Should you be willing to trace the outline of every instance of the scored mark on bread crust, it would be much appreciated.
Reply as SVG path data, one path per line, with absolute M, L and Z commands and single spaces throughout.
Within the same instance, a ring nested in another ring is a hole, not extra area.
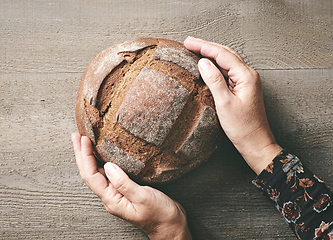
M 104 160 L 115 163 L 116 164 L 120 167 L 127 172 L 134 174 L 139 174 L 141 170 L 145 167 L 145 164 L 141 161 L 137 160 L 120 148 L 111 143 L 107 140 L 104 138 L 102 142 L 96 147 L 100 149 L 100 155 Z
M 111 144 L 121 149 L 134 159 L 145 163 L 146 167 L 150 166 L 156 166 L 160 163 L 164 161 L 169 162 L 169 161 L 174 163 L 174 167 L 178 167 L 185 164 L 184 159 L 176 155 L 173 151 L 168 151 L 164 152 L 165 148 L 156 146 L 148 143 L 146 141 L 136 137 L 123 127 L 123 126 L 118 123 L 116 123 L 110 131 L 114 134 L 110 134 L 104 138 Z M 147 170 L 142 171 L 148 171 Z
M 103 120 L 103 128 L 95 128 L 95 134 L 99 140 L 97 141 L 100 142 L 107 133 L 103 130 L 105 126 L 111 125 L 112 127 L 116 122 L 116 114 L 121 103 L 131 85 L 136 78 L 140 74 L 141 69 L 145 67 L 156 47 L 155 45 L 152 45 L 139 50 L 134 52 L 123 52 L 117 53 L 124 57 L 125 61 L 112 71 L 104 80 L 99 90 L 97 102 L 96 106 L 101 112 L 101 116 Z
M 170 48 L 169 43 L 168 41 L 162 41 L 158 46 L 156 50 L 153 55 L 154 60 L 159 60 L 169 62 L 171 62 L 179 66 L 188 71 L 197 79 L 199 79 L 200 75 L 197 65 L 198 60 L 199 62 L 199 57 L 192 52 L 191 52 L 186 49 L 180 44 L 176 45 L 174 44 L 172 48 Z M 195 59 L 194 61 L 192 60 Z
M 125 87 L 120 83 L 125 82 L 130 83 L 134 81 L 137 76 L 140 72 L 142 68 L 146 66 L 148 59 L 145 59 L 146 55 L 150 56 L 155 50 L 156 46 L 154 44 L 153 46 L 149 46 L 143 49 L 133 52 L 119 52 L 118 55 L 122 56 L 124 60 L 118 66 L 113 69 L 103 81 L 98 91 L 97 101 L 96 106 L 102 113 L 104 116 L 105 111 L 109 106 L 111 104 L 111 100 L 114 98 L 114 94 L 116 90 L 120 91 L 119 86 Z
M 118 111 L 118 122 L 122 125 L 134 135 L 143 139 L 150 143 L 158 146 L 162 144 L 183 108 L 187 101 L 190 94 L 180 83 L 159 71 L 146 68 L 143 68 L 125 97 Z
M 180 148 L 177 153 L 185 157 L 191 161 L 191 164 L 196 165 L 201 162 L 210 155 L 214 152 L 217 147 L 215 143 L 222 139 L 221 138 L 220 129 L 215 111 L 215 110 L 208 106 L 204 106 L 204 110 L 196 127 L 186 141 Z M 207 141 L 208 138 L 211 141 Z

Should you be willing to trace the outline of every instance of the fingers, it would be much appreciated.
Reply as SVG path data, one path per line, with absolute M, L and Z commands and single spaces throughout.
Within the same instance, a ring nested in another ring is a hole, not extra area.
M 147 194 L 142 187 L 130 179 L 127 175 L 121 168 L 116 165 L 112 163 L 107 163 L 104 165 L 104 169 L 107 177 L 114 188 L 131 202 L 138 202 L 142 201 L 142 198 Z
M 78 133 L 73 133 L 72 135 L 72 139 L 74 151 L 76 159 L 76 161 L 78 168 L 80 172 L 81 177 L 83 173 L 83 167 L 81 163 L 81 135 Z
M 93 157 L 93 152 L 92 145 L 88 137 L 84 136 L 81 137 L 81 135 L 75 132 L 72 136 L 73 145 L 76 158 L 77 165 L 82 179 L 86 184 L 97 196 L 101 198 L 105 195 L 107 187 L 108 187 L 108 183 L 106 179 L 102 173 L 97 169 L 97 165 L 94 155 Z
M 78 168 L 82 179 L 86 184 L 102 201 L 109 212 L 124 219 L 131 220 L 136 216 L 133 203 L 145 203 L 144 199 L 147 197 L 148 193 L 145 189 L 131 180 L 122 169 L 116 165 L 111 163 L 106 163 L 103 169 L 98 169 L 96 160 L 93 154 L 93 150 L 91 142 L 88 137 L 84 136 L 81 137 L 80 134 L 72 134 L 72 140 Z
M 140 194 L 143 190 L 139 185 L 132 181 L 122 169 L 116 165 L 111 163 L 106 163 L 103 169 L 98 169 L 97 163 L 93 154 L 93 150 L 91 142 L 88 137 L 84 136 L 81 137 L 78 133 L 72 134 L 72 135 L 73 146 L 76 158 L 77 165 L 79 169 L 81 177 L 90 189 L 98 196 L 102 199 L 106 197 L 105 195 L 113 195 L 116 193 L 111 189 L 107 189 L 109 185 L 105 176 L 106 175 L 110 181 L 110 183 L 113 185 L 109 187 L 114 189 L 118 192 L 125 196 L 130 200 L 137 201 L 141 199 Z
M 246 65 L 244 61 L 239 54 L 232 49 L 228 47 L 218 44 L 191 37 L 188 37 L 184 42 L 185 47 L 191 51 L 198 53 L 207 58 L 214 59 L 219 66 L 225 70 L 229 71 L 235 68 L 245 67 Z
M 81 135 L 78 133 L 73 133 L 72 136 L 72 140 L 75 154 L 81 151 Z
M 94 174 L 97 173 L 97 163 L 95 158 L 93 154 L 93 150 L 92 145 L 90 139 L 86 136 L 82 136 L 81 139 L 81 160 L 83 164 L 83 170 L 86 176 L 89 176 Z
M 226 99 L 230 92 L 227 85 L 225 80 L 221 72 L 209 59 L 203 58 L 201 59 L 200 59 L 198 64 L 200 73 L 204 81 L 209 88 L 215 100 L 215 102 L 219 102 L 224 99 Z
M 181 234 L 185 228 L 189 234 L 186 222 L 185 214 L 179 210 L 180 206 L 162 193 L 154 189 L 147 187 L 143 187 L 133 182 L 121 168 L 112 163 L 105 163 L 104 170 L 100 169 L 98 171 L 96 161 L 93 155 L 93 147 L 88 137 L 82 137 L 78 134 L 73 134 L 72 137 L 75 154 L 81 177 L 88 186 L 102 201 L 108 212 L 126 220 L 134 224 L 142 229 L 147 233 L 156 233 L 155 229 L 160 229 L 163 234 L 171 232 L 175 232 L 176 227 L 180 228 Z

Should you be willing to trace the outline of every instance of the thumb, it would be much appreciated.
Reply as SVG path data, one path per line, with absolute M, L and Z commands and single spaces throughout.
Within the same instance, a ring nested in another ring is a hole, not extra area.
M 227 95 L 231 93 L 227 85 L 223 75 L 221 72 L 209 59 L 205 58 L 201 58 L 198 63 L 199 70 L 202 77 L 204 81 L 210 90 L 214 98 L 215 102 L 215 103 L 219 103 L 221 100 L 226 99 Z
M 128 176 L 120 167 L 115 164 L 109 162 L 104 165 L 104 167 L 105 173 L 110 182 L 115 189 L 130 201 L 133 202 L 138 200 L 140 196 L 141 193 L 140 193 L 142 189 L 140 185 L 131 180 Z

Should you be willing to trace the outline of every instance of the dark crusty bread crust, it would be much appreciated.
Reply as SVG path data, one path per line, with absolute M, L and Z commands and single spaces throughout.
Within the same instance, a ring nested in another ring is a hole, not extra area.
M 151 38 L 139 38 L 115 45 L 105 50 L 93 59 L 84 72 L 79 87 L 76 106 L 76 120 L 80 134 L 88 136 L 93 144 L 96 158 L 103 163 L 110 161 L 117 164 L 138 181 L 150 183 L 162 183 L 176 179 L 207 160 L 222 140 L 221 130 L 216 116 L 214 103 L 210 91 L 201 79 L 197 68 L 198 56 L 188 50 L 181 44 L 171 40 Z

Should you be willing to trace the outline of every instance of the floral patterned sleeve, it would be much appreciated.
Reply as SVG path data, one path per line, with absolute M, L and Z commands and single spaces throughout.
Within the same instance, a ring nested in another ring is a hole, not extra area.
M 333 191 L 328 188 L 322 181 L 302 164 L 298 157 L 284 149 L 279 154 L 255 180 L 253 180 L 253 184 L 263 192 L 263 194 L 273 201 L 276 207 L 298 238 L 303 240 L 314 239 L 333 240 L 333 206 L 332 202 L 333 196 Z

